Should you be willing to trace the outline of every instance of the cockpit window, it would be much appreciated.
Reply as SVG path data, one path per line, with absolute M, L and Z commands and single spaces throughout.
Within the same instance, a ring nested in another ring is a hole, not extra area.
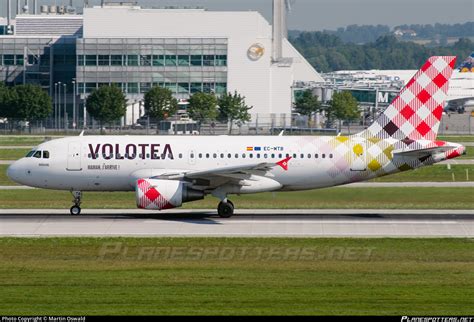
M 37 158 L 41 158 L 41 151 L 36 151 L 33 156 L 33 157 Z
M 49 157 L 49 151 L 43 151 L 43 157 L 44 159 L 48 159 Z
M 32 155 L 37 151 L 33 150 L 29 152 L 28 153 L 26 156 L 27 158 L 32 157 Z

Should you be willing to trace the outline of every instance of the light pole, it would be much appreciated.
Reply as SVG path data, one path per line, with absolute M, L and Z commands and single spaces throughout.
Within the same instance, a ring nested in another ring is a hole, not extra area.
M 73 129 L 76 129 L 77 124 L 76 115 L 76 84 L 75 80 L 72 81 L 73 91 L 73 124 L 72 122 Z
M 58 114 L 58 131 L 61 127 L 61 82 L 58 82 Z
M 57 85 L 59 84 L 55 83 L 54 84 L 54 127 L 56 130 L 58 126 L 57 125 Z
M 64 90 L 64 128 L 67 132 L 68 126 L 67 114 L 66 103 L 67 103 L 66 96 L 66 92 L 67 86 L 64 82 L 63 86 Z

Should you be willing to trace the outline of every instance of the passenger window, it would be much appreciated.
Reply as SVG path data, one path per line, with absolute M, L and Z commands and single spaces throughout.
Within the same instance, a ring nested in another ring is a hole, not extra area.
M 295 152 L 293 155 L 293 158 L 297 158 L 297 154 Z
M 300 158 L 303 159 L 304 158 L 304 154 L 300 154 Z
M 217 158 L 217 154 L 215 152 L 213 155 L 213 158 Z
M 235 157 L 237 160 L 239 157 L 239 156 L 236 152 Z
M 333 154 L 331 154 L 330 153 L 329 158 L 333 158 Z
M 229 160 L 231 158 L 231 154 L 229 152 L 228 156 Z
M 45 159 L 49 159 L 49 151 L 43 151 L 43 158 Z
M 220 158 L 224 159 L 222 158 L 224 158 L 224 154 L 222 152 L 220 155 Z
M 242 158 L 246 159 L 244 158 L 246 158 L 246 154 L 244 152 L 242 155 Z
M 325 158 L 327 156 L 324 154 L 322 154 L 322 158 Z
M 251 152 L 249 155 L 249 158 L 253 158 L 253 154 Z
M 178 157 L 179 157 L 181 160 L 183 156 L 182 153 L 179 153 Z
M 199 155 L 198 155 L 200 159 L 201 159 L 203 155 L 201 154 L 203 153 L 199 153 Z
M 316 160 L 319 156 L 318 154 L 315 154 L 315 155 Z
M 312 155 L 310 154 L 308 154 L 308 158 L 310 159 Z
M 36 151 L 33 156 L 33 157 L 37 158 L 41 158 L 41 151 Z
M 210 154 L 208 153 L 206 153 L 206 158 L 209 158 L 210 156 Z
M 269 157 L 268 156 L 267 154 L 264 154 L 264 157 L 265 159 Z

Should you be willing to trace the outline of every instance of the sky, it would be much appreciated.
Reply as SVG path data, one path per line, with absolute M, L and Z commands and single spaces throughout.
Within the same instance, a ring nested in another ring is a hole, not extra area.
M 450 24 L 474 21 L 474 0 L 468 0 L 290 0 L 292 10 L 288 19 L 288 28 L 294 30 L 313 30 L 334 29 L 353 24 L 366 24 L 370 25 L 381 24 L 389 25 L 391 27 L 403 24 L 423 24 L 446 23 Z M 137 1 L 140 5 L 149 7 L 154 6 L 158 7 L 171 6 L 199 6 L 211 10 L 255 10 L 260 12 L 271 22 L 272 0 L 106 0 L 111 1 Z M 69 4 L 71 0 L 38 0 L 38 4 Z M 6 10 L 6 0 L 1 0 L 0 11 L 1 16 L 5 16 Z M 84 0 L 72 0 L 75 7 L 82 7 Z M 89 4 L 100 4 L 100 0 L 89 0 Z M 12 0 L 13 5 L 16 9 L 16 0 Z

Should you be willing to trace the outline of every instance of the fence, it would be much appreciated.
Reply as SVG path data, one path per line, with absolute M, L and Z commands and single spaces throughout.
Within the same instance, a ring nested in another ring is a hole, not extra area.
M 282 117 L 255 117 L 248 123 L 234 122 L 231 127 L 230 122 L 209 121 L 198 124 L 196 131 L 186 131 L 194 135 L 198 134 L 203 135 L 276 135 L 285 130 L 285 135 L 338 135 L 337 121 L 332 128 L 324 128 L 324 119 L 316 117 L 310 118 L 295 115 Z M 181 135 L 181 131 L 171 131 L 166 127 L 149 122 L 142 125 L 126 126 L 121 126 L 119 122 L 108 124 L 101 129 L 98 122 L 92 121 L 86 129 L 79 127 L 77 129 L 55 128 L 47 121 L 33 122 L 31 129 L 26 122 L 9 123 L 5 120 L 0 120 L 0 134 L 6 135 L 13 134 L 70 135 L 77 135 L 84 130 L 88 135 L 104 133 L 114 135 L 126 134 L 137 135 Z M 474 117 L 467 113 L 461 114 L 452 113 L 443 115 L 439 130 L 439 135 L 474 135 Z M 360 122 L 353 122 L 349 124 L 343 122 L 340 131 L 342 135 L 353 134 L 364 130 L 367 126 Z M 190 121 L 192 125 L 193 130 L 196 122 Z

